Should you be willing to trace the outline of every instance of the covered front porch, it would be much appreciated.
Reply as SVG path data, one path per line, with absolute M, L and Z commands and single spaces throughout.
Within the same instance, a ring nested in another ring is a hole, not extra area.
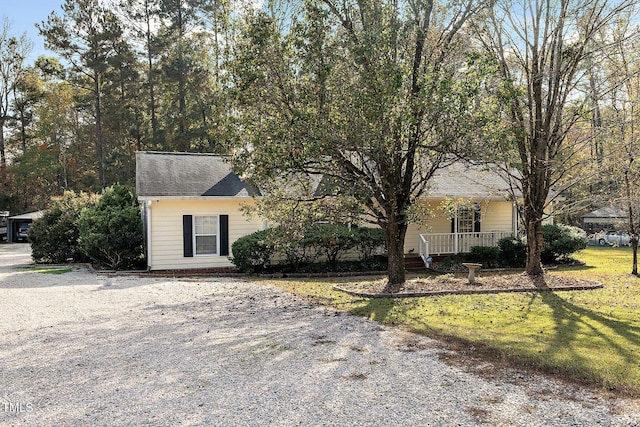
M 447 255 L 470 252 L 471 247 L 476 246 L 497 246 L 500 239 L 513 236 L 513 232 L 505 231 L 492 231 L 488 232 L 467 232 L 439 233 L 419 234 L 418 239 L 419 255 L 426 265 L 430 265 L 432 256 Z

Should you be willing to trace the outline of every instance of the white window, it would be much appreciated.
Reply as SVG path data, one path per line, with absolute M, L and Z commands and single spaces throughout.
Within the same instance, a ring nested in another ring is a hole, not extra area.
M 468 233 L 474 231 L 474 210 L 470 207 L 460 207 L 458 210 L 458 233 Z
M 471 206 L 462 206 L 458 208 L 457 216 L 458 224 L 458 232 L 461 233 L 480 232 L 480 214 L 481 209 L 479 204 L 476 203 Z
M 218 252 L 218 216 L 208 215 L 204 216 L 194 216 L 193 226 L 194 230 L 193 236 L 194 240 L 195 255 L 216 255 Z

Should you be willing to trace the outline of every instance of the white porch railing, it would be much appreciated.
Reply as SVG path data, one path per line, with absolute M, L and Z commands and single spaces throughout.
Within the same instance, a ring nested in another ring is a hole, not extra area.
M 469 252 L 472 246 L 497 246 L 499 240 L 505 237 L 510 237 L 514 235 L 510 232 L 502 231 L 495 231 L 491 232 L 446 233 L 424 234 L 419 235 L 419 255 L 427 265 L 427 259 L 432 255 L 455 254 Z
M 425 235 L 419 235 L 419 240 L 418 244 L 419 248 L 419 254 L 422 259 L 424 263 L 427 267 L 430 267 L 431 262 L 431 258 L 429 254 L 429 243 L 427 239 L 426 241 Z

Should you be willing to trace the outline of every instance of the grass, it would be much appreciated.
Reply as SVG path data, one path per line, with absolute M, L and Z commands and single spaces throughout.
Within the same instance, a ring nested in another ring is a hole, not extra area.
M 50 274 L 59 275 L 71 272 L 74 270 L 69 267 L 47 266 L 29 266 L 25 269 L 36 272 L 46 274 Z
M 605 284 L 604 289 L 584 291 L 529 293 L 509 293 L 490 295 L 454 295 L 407 299 L 372 299 L 353 297 L 332 290 L 333 285 L 347 279 L 325 280 L 278 280 L 269 282 L 288 291 L 314 299 L 321 303 L 389 325 L 397 325 L 425 335 L 449 341 L 479 356 L 502 360 L 517 366 L 531 368 L 632 396 L 640 396 L 640 278 L 630 275 L 632 251 L 628 248 L 591 247 L 575 255 L 587 265 L 583 267 L 566 267 L 549 273 L 599 281 Z

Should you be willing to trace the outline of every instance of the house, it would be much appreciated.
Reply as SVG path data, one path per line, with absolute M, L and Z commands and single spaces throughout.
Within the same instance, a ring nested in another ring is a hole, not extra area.
M 420 256 L 427 262 L 428 256 L 469 252 L 472 246 L 497 246 L 498 241 L 503 238 L 518 235 L 518 226 L 520 222 L 517 205 L 507 181 L 498 173 L 484 166 L 472 166 L 460 162 L 441 169 L 433 176 L 427 199 L 423 201 L 433 216 L 423 224 L 415 223 L 409 225 L 405 245 L 406 251 L 414 251 L 416 247 Z M 443 211 L 442 205 L 451 205 L 451 210 Z M 519 192 L 515 197 L 520 198 Z
M 622 228 L 628 219 L 626 212 L 622 208 L 616 207 L 603 207 L 581 216 L 582 223 L 582 227 L 587 233 L 591 234 L 605 230 L 613 230 Z
M 241 203 L 251 203 L 253 195 L 259 195 L 258 191 L 240 180 L 233 172 L 223 156 L 201 154 L 138 152 L 136 156 L 136 189 L 142 212 L 146 242 L 148 270 L 199 269 L 215 269 L 232 267 L 229 257 L 231 244 L 240 237 L 262 229 L 263 225 L 260 220 L 246 218 L 240 210 Z
M 253 196 L 260 197 L 260 192 L 242 181 L 231 169 L 224 156 L 205 154 L 138 152 L 136 156 L 136 188 L 142 211 L 145 228 L 148 265 L 149 270 L 195 269 L 215 269 L 232 267 L 230 247 L 240 237 L 265 228 L 265 224 L 259 218 L 248 218 L 242 214 L 241 205 L 253 202 Z M 481 167 L 470 167 L 457 163 L 436 173 L 424 204 L 435 214 L 424 224 L 410 224 L 406 237 L 405 252 L 418 252 L 426 259 L 430 255 L 464 252 L 474 245 L 496 245 L 500 238 L 516 234 L 518 219 L 516 205 L 511 200 L 508 186 L 497 173 Z M 452 201 L 465 201 L 451 213 L 443 213 L 440 209 L 441 203 Z

